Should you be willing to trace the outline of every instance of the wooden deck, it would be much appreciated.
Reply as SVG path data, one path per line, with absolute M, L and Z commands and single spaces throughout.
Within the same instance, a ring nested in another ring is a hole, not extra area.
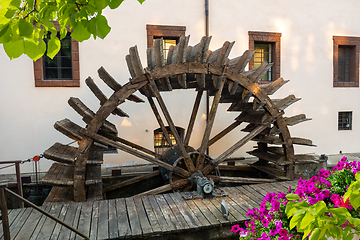
M 210 199 L 184 200 L 180 193 L 173 193 L 150 196 L 123 198 L 81 203 L 62 204 L 42 206 L 43 209 L 76 228 L 81 232 L 93 239 L 113 239 L 130 238 L 137 239 L 144 238 L 169 239 L 192 239 L 211 239 L 231 234 L 230 226 L 236 223 L 241 223 L 250 218 L 246 217 L 247 208 L 259 207 L 263 198 L 268 192 L 287 191 L 289 186 L 296 186 L 296 181 L 291 182 L 282 182 L 263 184 L 246 185 L 237 187 L 227 187 L 221 188 L 229 195 L 223 197 Z M 72 232 L 39 212 L 30 208 L 9 210 L 10 233 L 12 239 L 82 239 Z M 230 214 L 229 222 L 222 216 L 220 205 L 222 199 L 226 201 Z M 0 228 L 0 237 L 2 234 L 2 228 Z

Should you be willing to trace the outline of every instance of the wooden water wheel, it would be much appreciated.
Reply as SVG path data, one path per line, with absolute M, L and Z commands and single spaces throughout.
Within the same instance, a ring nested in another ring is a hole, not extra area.
M 78 142 L 78 148 L 72 147 L 57 143 L 44 152 L 45 157 L 56 161 L 43 179 L 44 183 L 61 186 L 68 186 L 68 191 L 73 191 L 75 201 L 84 201 L 93 197 L 101 197 L 101 183 L 100 168 L 101 160 L 96 154 L 105 146 L 112 146 L 145 160 L 160 166 L 164 171 L 163 176 L 167 177 L 168 183 L 158 188 L 153 189 L 143 194 L 154 194 L 172 190 L 190 189 L 194 178 L 216 179 L 214 171 L 220 163 L 224 162 L 237 150 L 250 141 L 258 142 L 256 149 L 247 153 L 260 158 L 259 163 L 252 165 L 260 170 L 282 178 L 294 179 L 294 163 L 312 156 L 295 155 L 293 144 L 297 144 L 313 146 L 311 140 L 291 137 L 288 127 L 307 120 L 304 114 L 284 118 L 284 109 L 298 100 L 293 94 L 283 99 L 269 99 L 271 95 L 287 82 L 281 78 L 266 84 L 257 84 L 273 64 L 264 63 L 257 69 L 245 71 L 246 66 L 255 53 L 247 50 L 243 55 L 233 59 L 227 59 L 234 42 L 225 42 L 222 47 L 214 51 L 208 50 L 211 37 L 203 37 L 199 43 L 194 46 L 188 46 L 189 36 L 183 36 L 175 47 L 170 48 L 166 63 L 163 56 L 162 39 L 155 40 L 153 48 L 147 50 L 147 61 L 148 67 L 144 69 L 139 57 L 136 45 L 130 48 L 126 60 L 131 77 L 130 81 L 121 87 L 102 66 L 98 71 L 99 76 L 114 92 L 108 99 L 90 77 L 85 82 L 99 100 L 101 105 L 95 113 L 77 98 L 69 98 L 69 105 L 83 117 L 86 127 L 81 127 L 67 119 L 55 123 L 55 128 L 67 136 Z M 122 117 L 129 117 L 118 106 L 124 103 L 126 99 L 136 102 L 144 101 L 132 94 L 138 91 L 146 97 L 162 130 L 170 148 L 162 155 L 121 138 L 114 125 L 105 119 L 112 113 Z M 197 93 L 184 140 L 180 138 L 172 118 L 161 95 L 161 91 L 171 91 L 175 89 L 196 89 Z M 188 146 L 201 99 L 204 91 L 208 91 L 213 99 L 207 123 L 200 146 Z M 247 132 L 246 136 L 240 139 L 215 159 L 206 155 L 206 149 L 242 123 L 248 124 L 242 131 Z M 233 123 L 210 140 L 210 136 L 219 103 L 231 103 L 228 111 L 241 112 Z M 167 125 L 163 121 L 153 100 L 156 99 L 165 118 Z M 171 143 L 169 128 L 177 144 Z

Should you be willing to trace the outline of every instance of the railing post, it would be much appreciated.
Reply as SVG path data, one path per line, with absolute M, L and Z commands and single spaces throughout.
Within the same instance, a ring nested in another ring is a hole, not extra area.
M 7 187 L 7 184 L 0 184 L 0 205 L 2 221 L 4 237 L 5 240 L 10 240 L 10 231 L 9 227 L 8 214 L 7 203 L 4 189 Z
M 20 164 L 21 163 L 17 162 L 15 164 L 16 174 L 17 184 L 18 196 L 19 194 L 22 198 L 23 196 L 22 183 L 20 169 Z M 20 200 L 18 200 L 19 202 L 19 208 L 23 208 L 24 207 L 24 203 Z

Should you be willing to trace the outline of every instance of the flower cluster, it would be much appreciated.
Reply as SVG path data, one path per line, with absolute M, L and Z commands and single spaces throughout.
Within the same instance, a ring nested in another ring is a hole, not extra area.
M 299 179 L 297 187 L 293 190 L 289 189 L 289 191 L 298 195 L 300 199 L 295 201 L 304 201 L 310 206 L 315 204 L 320 201 L 324 201 L 328 207 L 343 207 L 347 208 L 353 217 L 359 217 L 359 211 L 355 211 L 353 207 L 350 205 L 349 200 L 344 201 L 343 196 L 351 183 L 355 181 L 355 175 L 360 169 L 360 162 L 348 162 L 346 157 L 343 157 L 331 171 L 323 169 L 319 171 L 317 176 L 313 176 L 308 180 Z M 245 223 L 246 228 L 242 228 L 238 225 L 234 225 L 231 230 L 232 232 L 239 233 L 240 239 L 253 240 L 271 240 L 269 239 L 281 240 L 296 239 L 302 237 L 302 233 L 297 233 L 295 228 L 290 230 L 289 225 L 290 221 L 285 214 L 285 207 L 288 202 L 285 193 L 280 192 L 276 193 L 268 193 L 261 204 L 259 209 L 249 209 L 247 214 L 251 219 Z
M 245 221 L 246 229 L 242 228 L 238 225 L 233 225 L 231 231 L 235 233 L 239 232 L 240 239 L 255 240 L 269 240 L 273 239 L 284 240 L 295 239 L 292 237 L 300 237 L 301 235 L 294 230 L 290 231 L 289 222 L 285 214 L 285 207 L 288 201 L 286 199 L 286 194 L 281 192 L 276 193 L 269 193 L 264 197 L 263 201 L 260 205 L 260 208 L 249 209 L 247 215 L 247 216 L 251 217 L 251 221 Z

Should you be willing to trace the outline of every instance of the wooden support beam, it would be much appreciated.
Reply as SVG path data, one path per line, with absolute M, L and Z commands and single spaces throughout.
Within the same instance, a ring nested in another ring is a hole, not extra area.
M 195 172 L 195 168 L 193 163 L 190 157 L 185 148 L 184 144 L 181 140 L 181 139 L 171 118 L 170 114 L 167 109 L 163 100 L 158 90 L 154 81 L 150 80 L 149 84 L 148 84 L 151 89 L 155 95 L 156 98 L 165 117 L 174 137 L 183 157 L 184 157 L 184 161 L 188 170 L 191 172 Z
M 199 90 L 197 93 L 197 95 L 194 104 L 191 116 L 190 117 L 189 123 L 188 126 L 185 137 L 184 144 L 187 145 L 189 144 L 190 139 L 193 128 L 198 111 L 202 96 L 203 92 L 203 90 Z
M 226 135 L 242 123 L 241 121 L 236 121 L 234 122 L 222 131 L 219 133 L 209 141 L 207 147 L 209 147 Z
M 220 176 L 219 178 L 220 182 L 225 183 L 241 183 L 246 184 L 265 183 L 276 182 L 276 180 L 275 179 L 271 179 L 253 178 L 235 177 Z
M 180 180 L 173 182 L 175 183 L 164 185 L 162 186 L 154 189 L 148 190 L 150 191 L 143 192 L 134 196 L 135 197 L 149 195 L 154 195 L 159 194 L 172 190 L 180 189 L 180 188 L 184 187 L 189 184 L 189 183 L 188 179 L 182 179 Z
M 278 118 L 282 115 L 284 114 L 284 112 L 280 112 L 274 116 L 270 118 L 261 125 L 257 127 L 243 138 L 240 140 L 214 160 L 214 164 L 210 165 L 207 165 L 202 172 L 205 175 L 209 174 L 214 168 L 215 167 L 226 159 L 234 152 L 260 133 Z
M 177 167 L 175 167 L 156 158 L 150 156 L 119 143 L 115 141 L 109 139 L 98 134 L 93 133 L 85 129 L 82 129 L 81 132 L 92 139 L 101 143 L 115 147 L 134 156 L 138 157 L 144 160 L 148 161 L 165 168 L 179 175 L 184 177 L 188 177 L 189 176 L 189 172 L 181 168 Z
M 104 131 L 100 130 L 99 129 L 99 134 L 104 136 L 107 138 L 111 139 L 115 141 L 117 141 L 123 144 L 136 149 L 153 156 L 157 158 L 161 158 L 161 155 L 158 154 L 151 150 L 136 144 L 119 137 L 108 133 Z
M 145 80 L 137 84 L 133 84 L 129 83 L 125 84 L 123 88 L 112 95 L 106 103 L 99 108 L 98 112 L 91 121 L 88 126 L 87 132 L 95 133 L 99 130 L 103 123 L 106 119 L 111 113 L 114 108 L 123 102 L 132 94 L 139 89 L 144 86 L 148 82 Z M 90 137 L 84 136 L 80 142 L 78 150 L 77 159 L 75 163 L 74 174 L 74 198 L 76 202 L 84 202 L 86 199 L 85 183 L 86 163 L 89 155 L 90 149 L 93 143 L 93 139 Z
M 119 189 L 125 186 L 128 186 L 137 182 L 147 179 L 151 178 L 160 174 L 160 170 L 157 170 L 155 171 L 135 177 L 119 183 L 114 184 L 103 189 L 103 193 L 104 193 L 117 189 Z
M 88 77 L 85 81 L 85 82 L 90 89 L 98 99 L 100 101 L 100 105 L 103 105 L 108 99 L 98 87 L 94 82 L 92 78 L 90 77 Z M 119 108 L 115 108 L 112 113 L 121 117 L 129 117 L 128 115 Z
M 222 79 L 221 85 L 217 92 L 216 93 L 214 98 L 212 104 L 207 123 L 202 140 L 201 144 L 198 150 L 199 154 L 200 153 L 197 160 L 197 164 L 196 169 L 201 171 L 203 168 L 205 158 L 204 154 L 208 144 L 211 132 L 215 118 L 222 92 L 226 79 L 224 76 Z M 223 74 L 225 74 L 226 68 L 226 66 L 223 71 Z
M 304 114 L 300 114 L 292 117 L 285 117 L 284 119 L 285 123 L 289 126 L 293 126 L 297 124 L 305 121 L 312 120 L 311 118 L 306 118 L 306 115 Z
M 116 92 L 123 88 L 107 71 L 101 66 L 98 70 L 98 74 L 99 76 L 104 82 L 106 84 L 113 90 Z M 127 99 L 131 101 L 139 103 L 140 102 L 144 102 L 142 99 L 132 94 L 127 98 Z
M 170 147 L 174 146 L 173 145 L 169 135 L 164 124 L 158 111 L 154 102 L 151 97 L 148 97 L 148 101 L 158 122 L 161 129 L 162 129 L 164 137 L 167 142 L 169 146 Z

